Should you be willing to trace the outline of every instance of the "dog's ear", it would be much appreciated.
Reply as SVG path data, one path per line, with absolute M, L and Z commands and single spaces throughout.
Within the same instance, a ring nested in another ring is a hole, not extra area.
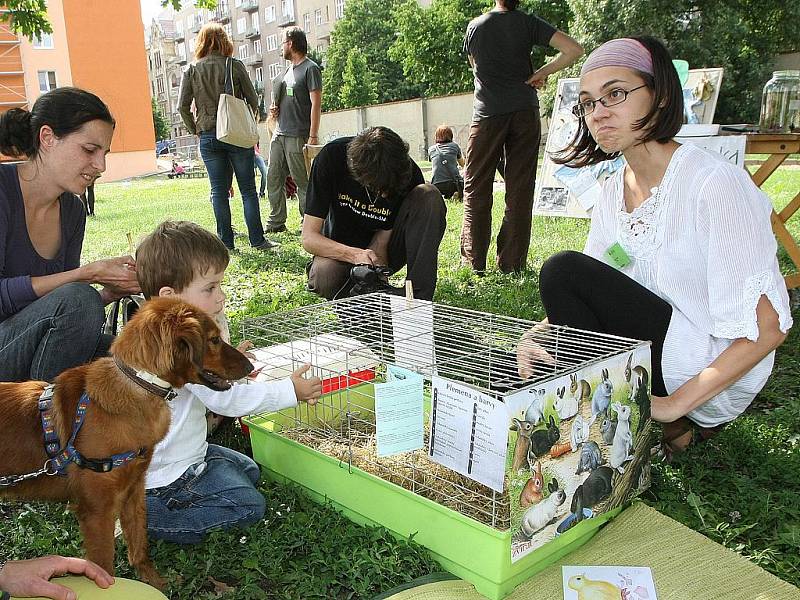
M 162 358 L 158 361 L 163 364 L 169 362 L 172 374 L 183 381 L 179 383 L 175 381 L 171 383 L 177 386 L 183 385 L 188 380 L 193 379 L 192 372 L 202 370 L 203 361 L 206 345 L 204 321 L 209 319 L 198 309 L 186 303 L 180 302 L 171 313 L 169 318 L 162 320 L 161 335 L 162 340 L 161 349 Z

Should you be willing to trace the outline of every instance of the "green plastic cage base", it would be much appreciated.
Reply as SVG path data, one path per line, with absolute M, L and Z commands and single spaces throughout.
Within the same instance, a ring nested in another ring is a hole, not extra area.
M 501 600 L 518 585 L 590 539 L 601 526 L 622 509 L 617 509 L 583 521 L 566 532 L 515 562 L 511 562 L 511 531 L 499 531 L 392 483 L 275 433 L 274 417 L 249 417 L 244 420 L 249 426 L 254 459 L 265 468 L 268 476 L 275 480 L 287 480 L 301 486 L 313 500 L 323 503 L 328 502 L 353 521 L 362 524 L 383 526 L 398 538 L 412 540 L 428 549 L 434 559 L 450 572 L 472 583 L 480 593 L 494 600 Z

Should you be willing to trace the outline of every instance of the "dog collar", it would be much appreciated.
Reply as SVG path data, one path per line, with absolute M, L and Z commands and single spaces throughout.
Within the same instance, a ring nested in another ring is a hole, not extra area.
M 176 395 L 170 384 L 151 373 L 146 371 L 135 371 L 130 367 L 122 362 L 118 357 L 114 356 L 114 362 L 121 372 L 137 385 L 141 388 L 150 393 L 168 400 L 172 400 Z

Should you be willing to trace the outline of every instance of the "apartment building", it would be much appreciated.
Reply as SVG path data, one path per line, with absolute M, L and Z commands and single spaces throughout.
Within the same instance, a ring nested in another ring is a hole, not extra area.
M 57 87 L 74 86 L 92 91 L 108 104 L 117 121 L 116 129 L 103 180 L 109 181 L 155 171 L 155 144 L 149 95 L 147 62 L 140 43 L 144 35 L 139 0 L 116 0 L 112 3 L 102 0 L 48 0 L 47 15 L 54 31 L 32 41 L 13 34 L 6 23 L 0 23 L 0 112 L 15 107 L 30 108 L 39 96 Z
M 170 123 L 170 137 L 175 138 L 188 134 L 178 113 L 178 98 L 183 68 L 185 61 L 180 62 L 177 52 L 174 13 L 170 8 L 152 20 L 151 24 L 147 27 L 145 45 L 148 62 L 148 71 L 151 97 L 155 100 L 161 112 Z

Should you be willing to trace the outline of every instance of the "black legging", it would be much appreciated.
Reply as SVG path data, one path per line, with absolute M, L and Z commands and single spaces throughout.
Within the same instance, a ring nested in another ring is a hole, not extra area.
M 667 396 L 663 378 L 661 364 L 663 345 L 672 314 L 672 308 L 668 303 L 626 275 L 612 267 L 580 252 L 566 251 L 555 254 L 546 260 L 540 272 L 540 295 L 550 323 L 651 342 L 652 393 L 657 396 Z

